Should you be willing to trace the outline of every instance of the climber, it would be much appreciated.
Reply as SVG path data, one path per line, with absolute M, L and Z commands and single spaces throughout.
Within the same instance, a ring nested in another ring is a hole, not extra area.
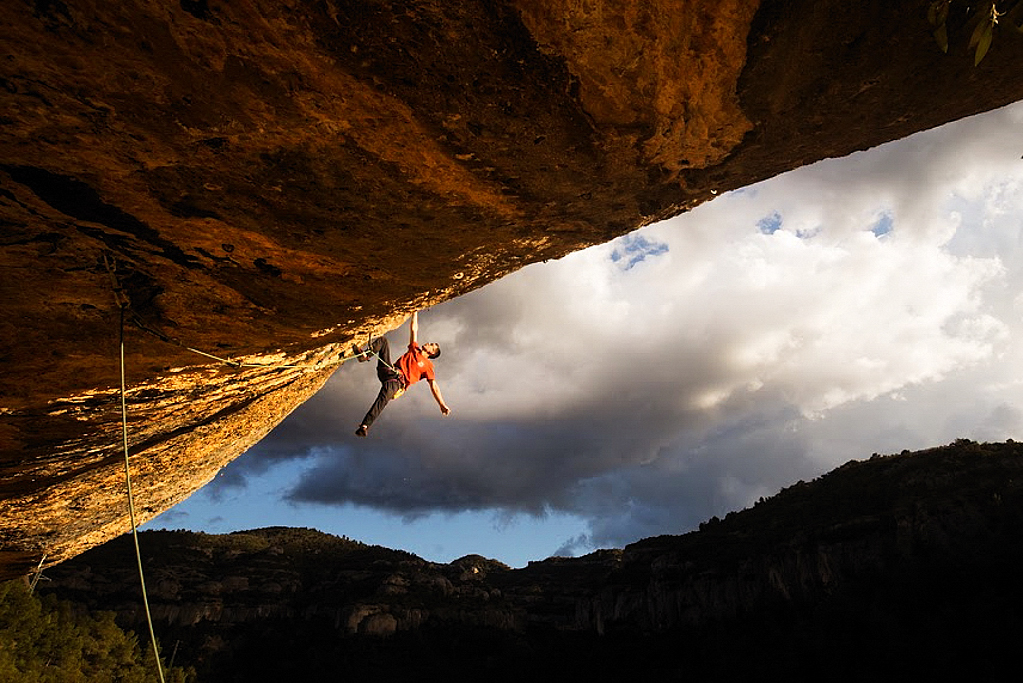
M 407 351 L 392 365 L 390 361 L 389 345 L 386 338 L 373 339 L 367 349 L 360 349 L 357 345 L 353 345 L 353 350 L 360 363 L 368 361 L 373 354 L 378 358 L 377 373 L 381 386 L 378 396 L 355 433 L 358 437 L 366 437 L 370 427 L 378 417 L 388 402 L 400 396 L 408 387 L 422 379 L 426 379 L 442 414 L 448 416 L 451 411 L 444 401 L 439 386 L 436 382 L 432 360 L 440 356 L 440 347 L 435 343 L 430 342 L 421 345 L 417 344 L 418 322 L 417 311 L 411 315 L 410 328 L 410 340 Z

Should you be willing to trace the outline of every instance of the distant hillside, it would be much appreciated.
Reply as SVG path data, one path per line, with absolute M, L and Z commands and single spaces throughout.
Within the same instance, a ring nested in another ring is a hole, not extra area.
M 812 482 L 799 482 L 749 509 L 706 522 L 698 532 L 643 540 L 622 550 L 603 550 L 581 558 L 552 558 L 518 570 L 476 555 L 439 565 L 409 554 L 304 529 L 272 528 L 219 536 L 186 532 L 148 532 L 141 537 L 157 630 L 165 647 L 175 647 L 179 664 L 196 666 L 203 681 L 323 680 L 367 674 L 379 681 L 467 674 L 493 680 L 546 680 L 569 675 L 597 680 L 648 678 L 715 680 L 749 676 L 873 681 L 930 676 L 996 680 L 1014 661 L 1023 632 L 1023 587 L 1016 577 L 1023 554 L 1023 444 L 958 441 L 946 447 L 849 463 Z M 115 610 L 126 625 L 140 626 L 141 613 L 129 539 L 125 536 L 48 570 L 44 590 L 89 608 Z

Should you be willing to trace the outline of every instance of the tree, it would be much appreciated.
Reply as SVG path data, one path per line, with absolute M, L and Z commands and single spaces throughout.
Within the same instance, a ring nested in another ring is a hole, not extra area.
M 30 594 L 22 581 L 11 581 L 0 584 L 0 679 L 8 683 L 153 683 L 159 680 L 151 655 L 144 655 L 133 632 L 124 632 L 115 622 L 113 612 L 76 613 L 67 601 L 59 601 L 53 596 L 36 597 Z M 177 667 L 165 671 L 166 680 L 175 683 L 187 683 L 195 678 L 193 672 Z

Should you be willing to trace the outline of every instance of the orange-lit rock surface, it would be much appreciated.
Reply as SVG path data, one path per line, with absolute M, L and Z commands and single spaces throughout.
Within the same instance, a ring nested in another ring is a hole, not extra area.
M 1005 31 L 977 69 L 966 53 L 961 16 L 951 16 L 952 54 L 938 51 L 926 20 L 926 2 L 896 3 L 578 0 L 440 1 L 158 0 L 9 0 L 0 7 L 0 397 L 0 565 L 14 571 L 67 557 L 128 528 L 119 479 L 118 298 L 129 302 L 126 332 L 131 442 L 141 517 L 145 520 L 200 486 L 323 384 L 351 338 L 391 328 L 412 309 L 465 293 L 533 261 L 556 258 L 690 208 L 721 193 L 828 156 L 842 155 L 1022 98 L 1023 40 Z M 183 348 L 224 357 L 291 368 L 232 368 Z

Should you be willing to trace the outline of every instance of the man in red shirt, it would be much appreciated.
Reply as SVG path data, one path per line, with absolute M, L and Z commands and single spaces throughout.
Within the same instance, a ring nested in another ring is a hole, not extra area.
M 352 348 L 360 362 L 369 361 L 371 354 L 378 357 L 377 376 L 381 383 L 381 388 L 375 401 L 367 413 L 355 434 L 360 437 L 366 437 L 370 427 L 380 414 L 388 402 L 401 395 L 408 387 L 425 378 L 443 415 L 449 415 L 451 411 L 444 401 L 439 386 L 436 382 L 432 360 L 440 356 L 440 347 L 435 343 L 426 343 L 420 346 L 417 342 L 418 326 L 417 311 L 411 315 L 410 330 L 410 342 L 407 351 L 392 365 L 390 359 L 389 346 L 386 338 L 373 339 L 367 350 L 360 350 L 357 345 Z

